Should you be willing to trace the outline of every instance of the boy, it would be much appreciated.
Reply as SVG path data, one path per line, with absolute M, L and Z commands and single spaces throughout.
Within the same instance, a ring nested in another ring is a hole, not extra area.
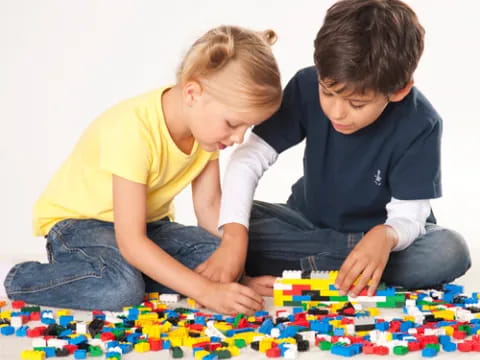
M 413 74 L 423 51 L 424 31 L 412 9 L 400 0 L 342 0 L 329 9 L 315 40 L 314 67 L 303 69 L 296 74 L 285 88 L 282 105 L 278 112 L 261 125 L 255 127 L 249 141 L 235 151 L 225 174 L 220 225 L 224 229 L 223 244 L 210 259 L 196 269 L 205 275 L 225 281 L 238 275 L 243 267 L 248 246 L 246 269 L 248 276 L 279 275 L 283 269 L 322 270 L 340 269 L 336 284 L 340 291 L 355 296 L 370 282 L 368 293 L 372 296 L 381 280 L 408 288 L 430 287 L 451 281 L 465 273 L 470 266 L 469 250 L 460 234 L 437 226 L 428 200 L 441 197 L 440 160 L 440 146 L 442 120 L 422 93 L 413 86 Z M 292 192 L 286 204 L 270 204 L 252 200 L 256 185 L 265 170 L 274 163 L 280 153 L 297 144 L 305 138 L 304 175 L 292 186 Z M 265 295 L 272 293 L 272 276 L 246 280 Z

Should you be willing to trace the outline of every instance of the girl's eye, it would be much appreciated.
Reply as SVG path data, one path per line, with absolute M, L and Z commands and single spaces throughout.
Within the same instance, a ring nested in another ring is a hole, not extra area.
M 364 104 L 360 105 L 356 105 L 351 102 L 349 103 L 352 108 L 356 109 L 360 109 L 364 107 L 366 105 Z
M 325 96 L 330 97 L 334 95 L 329 92 L 326 92 L 326 91 L 322 89 L 322 94 Z

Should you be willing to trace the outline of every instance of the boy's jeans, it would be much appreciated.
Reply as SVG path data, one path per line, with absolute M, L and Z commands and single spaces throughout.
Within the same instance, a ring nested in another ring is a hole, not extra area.
M 266 274 L 280 276 L 282 270 L 287 266 L 293 266 L 304 271 L 317 270 L 338 270 L 350 252 L 362 237 L 364 233 L 341 233 L 334 230 L 319 228 L 312 224 L 300 213 L 283 204 L 274 204 L 255 201 L 251 213 L 249 236 L 249 250 L 247 264 L 247 273 L 251 276 Z M 398 285 L 409 289 L 434 287 L 452 281 L 466 272 L 471 264 L 468 247 L 460 234 L 433 224 L 426 224 L 426 234 L 416 239 L 412 245 L 402 251 L 392 252 L 381 280 L 392 285 Z
M 26 262 L 15 265 L 5 279 L 5 288 L 10 299 L 20 299 L 32 304 L 81 309 L 122 310 L 123 306 L 137 305 L 142 301 L 146 291 L 170 292 L 172 291 L 155 282 L 127 263 L 119 252 L 112 223 L 95 220 L 79 220 L 69 219 L 57 223 L 50 231 L 47 238 L 47 250 L 50 263 Z M 219 245 L 220 239 L 198 227 L 186 226 L 167 220 L 161 220 L 147 224 L 147 236 L 173 257 L 192 270 L 208 258 Z

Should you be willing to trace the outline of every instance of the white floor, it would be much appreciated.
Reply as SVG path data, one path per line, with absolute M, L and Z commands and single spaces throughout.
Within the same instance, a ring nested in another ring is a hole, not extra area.
M 20 359 L 21 350 L 31 349 L 31 339 L 27 338 L 20 338 L 13 336 L 4 336 L 0 335 L 0 360 L 9 360 Z M 474 265 L 470 271 L 463 277 L 459 279 L 456 283 L 464 285 L 466 293 L 480 290 L 480 283 L 478 280 L 480 277 L 480 266 Z M 143 354 L 133 352 L 123 357 L 126 359 L 144 360 L 163 359 L 170 359 L 170 353 L 164 350 L 160 352 L 141 353 Z M 322 358 L 323 359 L 340 359 L 341 357 L 333 355 L 328 352 L 323 352 L 318 349 L 314 349 L 308 352 L 299 354 L 299 359 L 305 359 L 305 360 Z M 438 359 L 480 359 L 480 354 L 476 353 L 462 353 L 458 352 L 452 353 L 445 353 L 439 352 Z M 266 359 L 266 356 L 249 349 L 243 349 L 241 355 L 236 359 Z M 90 319 L 90 313 L 86 312 L 73 312 L 76 319 L 86 320 Z M 480 260 L 480 252 L 472 249 L 473 264 L 478 264 L 476 260 Z M 403 357 L 407 359 L 416 359 L 421 358 L 420 353 L 416 352 Z M 354 358 L 359 359 L 373 359 L 378 357 L 372 356 L 359 355 Z M 393 315 L 392 311 L 398 311 L 387 309 L 382 311 L 384 315 Z M 267 298 L 267 309 L 272 310 L 271 300 Z M 185 349 L 186 358 L 193 358 L 188 349 Z M 74 359 L 72 356 L 64 359 Z M 393 358 L 399 356 L 389 356 Z

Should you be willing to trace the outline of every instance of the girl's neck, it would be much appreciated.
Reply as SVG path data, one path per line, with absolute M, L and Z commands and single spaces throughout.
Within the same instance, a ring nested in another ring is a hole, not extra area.
M 190 154 L 194 143 L 194 138 L 187 124 L 186 117 L 184 111 L 181 90 L 176 85 L 170 89 L 165 91 L 162 96 L 162 106 L 165 122 L 166 125 L 172 139 L 180 150 L 186 154 Z

